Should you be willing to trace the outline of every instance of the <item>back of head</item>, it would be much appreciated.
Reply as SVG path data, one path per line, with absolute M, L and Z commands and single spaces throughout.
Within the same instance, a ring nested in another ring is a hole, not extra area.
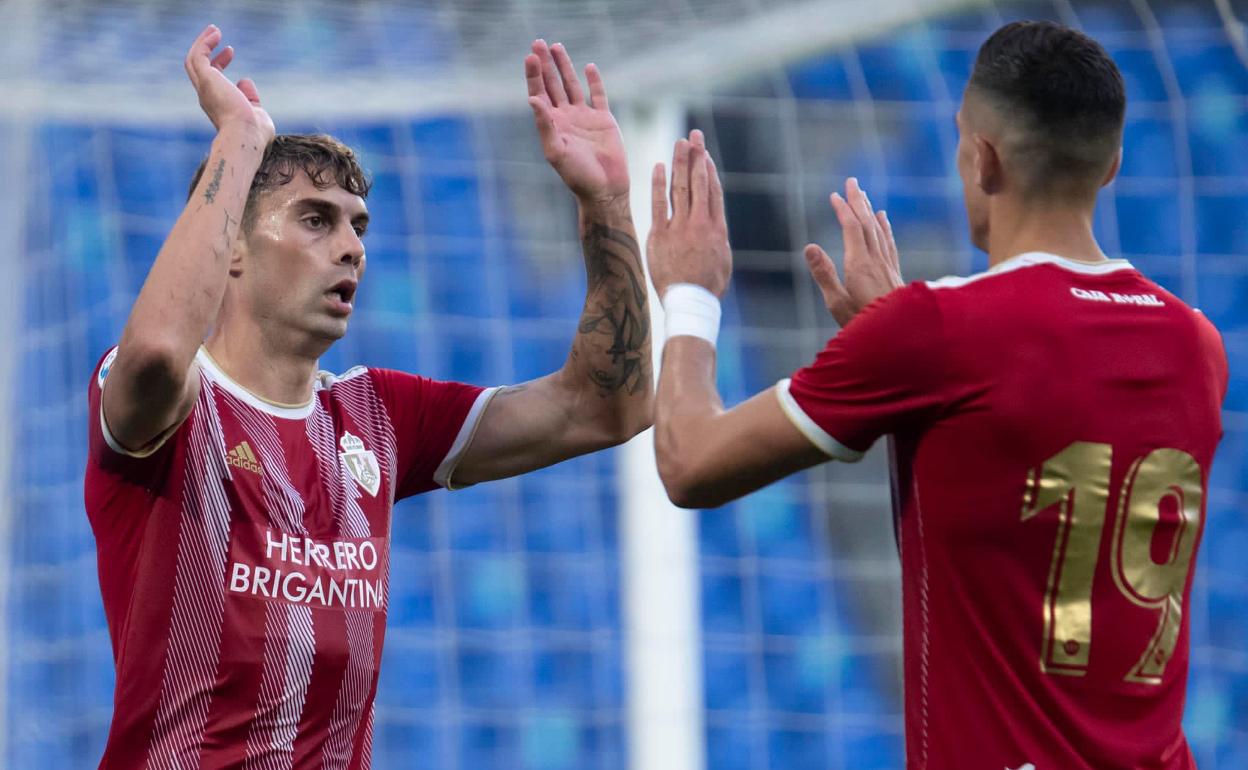
M 260 196 L 289 182 L 300 172 L 305 173 L 316 187 L 323 190 L 335 185 L 366 199 L 372 185 L 352 149 L 332 136 L 321 134 L 282 134 L 275 137 L 268 146 L 250 188 L 242 222 L 242 230 L 249 233 L 255 220 L 256 204 Z M 207 162 L 206 157 L 193 176 L 188 192 L 188 198 L 192 195 L 204 172 Z
M 1078 31 L 1050 22 L 1023 21 L 1006 25 L 993 34 L 980 48 L 967 89 L 967 101 L 973 109 L 989 110 L 1007 160 L 1019 174 L 1024 192 L 1030 197 L 1042 198 L 1095 196 L 1119 156 L 1126 103 L 1125 91 L 1120 71 L 1099 43 Z

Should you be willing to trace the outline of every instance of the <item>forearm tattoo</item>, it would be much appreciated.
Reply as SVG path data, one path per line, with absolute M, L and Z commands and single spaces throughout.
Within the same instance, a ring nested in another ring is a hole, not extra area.
M 649 358 L 650 317 L 638 243 L 630 233 L 599 223 L 588 225 L 582 241 L 588 281 L 588 293 L 572 352 L 573 359 L 587 368 L 589 377 L 599 388 L 601 396 L 611 396 L 622 390 L 630 395 L 642 392 L 649 388 L 651 362 Z
M 220 188 L 223 173 L 225 164 L 225 160 L 221 159 L 216 166 L 209 184 L 205 189 L 204 193 L 204 197 L 207 203 L 213 203 Z

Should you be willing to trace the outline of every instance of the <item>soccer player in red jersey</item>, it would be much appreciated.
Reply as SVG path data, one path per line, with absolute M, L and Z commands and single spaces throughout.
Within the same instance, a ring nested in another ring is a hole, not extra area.
M 1120 259 L 1105 258 L 1090 227 L 1097 193 L 1118 171 L 1125 102 L 1121 75 L 1099 44 L 1075 31 L 1050 23 L 1016 23 L 1001 28 L 981 48 L 960 109 L 958 159 L 973 242 L 990 255 L 986 273 L 901 286 L 891 228 L 851 179 L 846 198 L 832 197 L 845 242 L 845 283 L 820 248 L 808 246 L 806 259 L 842 329 L 809 366 L 732 409 L 724 409 L 715 387 L 715 329 L 732 267 L 719 183 L 699 135 L 676 145 L 668 217 L 665 169 L 656 166 L 648 265 L 670 320 L 656 407 L 656 447 L 660 471 L 672 500 L 685 507 L 714 507 L 828 458 L 853 462 L 884 434 L 894 437 L 895 491 L 903 580 L 907 768 L 914 770 L 1189 770 L 1195 766 L 1181 726 L 1188 665 L 1188 599 L 1229 370 L 1219 335 L 1209 321 Z
M 223 74 L 233 55 L 214 26 L 195 39 L 185 68 L 217 133 L 186 206 L 151 268 L 116 348 L 103 358 L 90 385 L 90 446 L 85 481 L 86 508 L 97 540 L 99 573 L 117 672 L 114 714 L 101 768 L 367 768 L 370 764 L 373 711 L 387 610 L 387 563 L 393 501 L 439 487 L 454 488 L 518 474 L 622 442 L 649 425 L 652 407 L 646 286 L 630 213 L 625 153 L 598 71 L 589 65 L 587 97 L 565 49 L 538 40 L 524 62 L 530 101 L 546 157 L 578 200 L 589 291 L 578 330 L 563 369 L 523 385 L 487 389 L 361 366 L 337 377 L 317 370 L 318 357 L 345 333 L 365 264 L 368 183 L 351 150 L 327 136 L 278 136 L 252 82 L 231 83 Z

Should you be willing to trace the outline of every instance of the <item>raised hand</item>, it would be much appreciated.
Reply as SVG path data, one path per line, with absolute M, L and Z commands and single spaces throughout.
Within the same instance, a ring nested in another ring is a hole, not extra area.
M 266 144 L 275 136 L 274 122 L 261 105 L 259 94 L 253 81 L 246 77 L 235 84 L 225 76 L 224 71 L 234 57 L 234 49 L 228 45 L 213 57 L 213 52 L 222 40 L 222 32 L 214 25 L 208 25 L 194 41 L 185 59 L 186 72 L 199 97 L 200 106 L 218 131 L 227 126 L 235 126 L 255 132 L 256 139 Z
M 584 67 L 589 90 L 587 99 L 570 58 L 562 44 L 548 46 L 544 40 L 536 40 L 524 62 L 529 104 L 532 108 L 545 157 L 573 193 L 584 203 L 605 203 L 626 197 L 629 189 L 626 155 L 619 127 L 609 109 L 602 77 L 594 63 Z
M 669 218 L 666 174 L 663 164 L 656 164 L 652 176 L 652 222 L 647 243 L 647 259 L 651 277 L 660 298 L 671 284 L 688 283 L 702 286 L 720 298 L 726 292 L 731 278 L 732 260 L 724 211 L 723 191 L 714 163 L 707 152 L 702 131 L 693 130 L 688 140 L 682 139 L 676 143 L 672 160 L 671 213 Z
M 845 281 L 841 281 L 834 264 L 825 251 L 816 244 L 807 244 L 804 253 L 810 272 L 821 291 L 827 308 L 836 321 L 843 327 L 864 307 L 876 299 L 903 285 L 898 252 L 890 223 L 884 211 L 874 212 L 871 203 L 856 178 L 847 179 L 845 199 L 835 192 L 829 198 L 843 231 Z

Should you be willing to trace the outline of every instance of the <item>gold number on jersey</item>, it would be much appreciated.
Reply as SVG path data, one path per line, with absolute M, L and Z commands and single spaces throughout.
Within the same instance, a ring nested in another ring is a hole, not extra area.
M 1159 610 L 1159 621 L 1157 629 L 1141 657 L 1126 677 L 1127 681 L 1159 683 L 1177 644 L 1182 616 L 1182 599 L 1201 517 L 1203 493 L 1201 468 L 1189 454 L 1175 449 L 1157 449 L 1134 462 L 1127 473 L 1120 496 L 1112 549 L 1113 577 L 1122 594 L 1139 606 Z M 1180 522 L 1170 542 L 1155 543 L 1155 535 L 1161 520 L 1163 505 L 1171 505 Z M 1155 559 L 1155 545 L 1165 546 L 1162 563 Z
M 1022 514 L 1023 522 L 1057 504 L 1059 527 L 1049 571 L 1045 600 L 1041 666 L 1046 672 L 1079 676 L 1086 670 L 1092 633 L 1091 593 L 1108 501 L 1108 481 L 1112 458 L 1112 448 L 1106 444 L 1075 442 L 1029 473 Z
M 1114 521 L 1111 555 L 1113 579 L 1122 594 L 1139 606 L 1159 611 L 1158 626 L 1142 655 L 1125 678 L 1131 682 L 1159 683 L 1176 645 L 1182 617 L 1182 599 L 1201 516 L 1202 493 L 1200 465 L 1188 454 L 1176 449 L 1156 449 L 1133 463 L 1124 480 Z M 1108 507 L 1112 447 L 1108 443 L 1074 442 L 1028 474 L 1021 519 L 1026 521 L 1056 505 L 1059 525 L 1050 566 L 1043 608 L 1044 625 L 1040 665 L 1046 673 L 1081 676 L 1087 671 L 1092 638 L 1092 589 Z M 1154 559 L 1154 543 L 1164 506 L 1172 506 L 1179 523 L 1160 562 Z

